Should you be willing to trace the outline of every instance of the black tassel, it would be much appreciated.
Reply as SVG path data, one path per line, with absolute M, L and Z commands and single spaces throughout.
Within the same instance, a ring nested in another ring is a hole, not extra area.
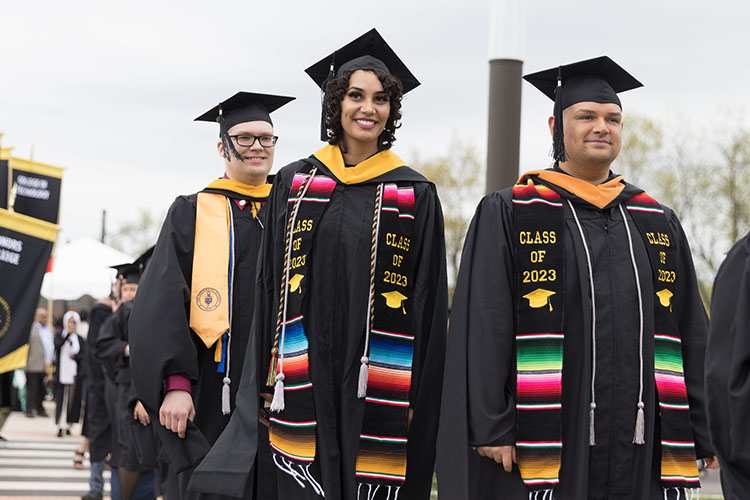
M 227 161 L 231 161 L 231 156 L 233 156 L 239 160 L 244 162 L 244 159 L 237 151 L 231 139 L 228 134 L 228 130 L 225 124 L 225 120 L 223 116 L 223 111 L 220 107 L 219 111 L 219 115 L 217 119 L 220 127 L 220 135 L 223 147 L 224 152 L 224 156 Z
M 326 88 L 328 83 L 335 75 L 335 62 L 336 52 L 334 52 L 331 62 L 328 75 L 321 85 L 321 123 L 320 125 L 321 141 L 328 141 L 328 135 L 326 100 Z
M 565 150 L 564 139 L 562 109 L 562 88 L 561 69 L 559 66 L 558 70 L 557 85 L 555 93 L 554 112 L 553 110 L 554 122 L 552 156 L 557 162 L 563 162 L 567 161 L 567 154 Z

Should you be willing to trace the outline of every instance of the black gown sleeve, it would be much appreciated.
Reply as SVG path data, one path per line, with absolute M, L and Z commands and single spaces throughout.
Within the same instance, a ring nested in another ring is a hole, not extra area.
M 486 196 L 480 203 L 473 218 L 466 237 L 450 316 L 438 448 L 437 470 L 440 495 L 448 499 L 476 498 L 469 492 L 482 484 L 490 484 L 497 469 L 492 461 L 481 458 L 471 447 L 490 445 L 514 445 L 515 439 L 514 319 L 515 274 L 512 215 L 507 204 L 499 192 Z
M 285 209 L 289 186 L 282 180 L 284 176 L 283 171 L 276 175 L 266 206 L 266 222 L 261 240 L 256 271 L 256 286 L 253 317 L 239 386 L 232 415 L 227 425 L 202 462 L 193 472 L 189 487 L 189 491 L 240 497 L 247 491 L 252 491 L 258 443 L 258 419 L 260 391 L 265 382 L 265 376 L 262 351 L 264 332 L 272 311 L 273 281 L 267 276 L 273 276 L 273 252 L 278 214 Z
M 96 343 L 96 357 L 101 361 L 116 366 L 122 363 L 124 359 L 124 348 L 128 345 L 126 332 L 124 330 L 123 320 L 124 306 L 122 306 L 115 312 L 111 321 L 105 323 L 98 336 Z
M 189 325 L 189 308 L 195 228 L 195 205 L 189 198 L 181 196 L 175 200 L 169 210 L 159 236 L 149 265 L 141 280 L 130 322 L 131 348 L 133 379 L 139 399 L 151 410 L 158 410 L 163 396 L 163 381 L 169 375 L 181 375 L 193 381 L 198 379 L 197 351 L 191 337 Z
M 670 221 L 672 232 L 677 238 L 679 261 L 679 292 L 677 298 L 677 309 L 680 313 L 678 320 L 678 326 L 682 342 L 684 373 L 690 409 L 690 416 L 694 438 L 697 458 L 709 457 L 714 455 L 708 431 L 706 400 L 704 381 L 704 364 L 708 326 L 708 319 L 700 295 L 693 262 L 687 238 L 676 216 L 673 212 Z
M 163 381 L 170 375 L 181 375 L 195 383 L 199 377 L 198 355 L 189 325 L 189 309 L 195 229 L 195 196 L 180 196 L 173 203 L 168 212 L 148 266 L 140 282 L 129 324 L 131 357 L 130 364 L 134 394 L 142 403 L 151 416 L 155 430 L 163 446 L 162 452 L 166 454 L 171 466 L 178 472 L 195 465 L 209 449 L 209 443 L 194 423 L 188 421 L 184 440 L 158 423 L 158 413 L 164 394 Z
M 706 391 L 708 402 L 708 415 L 711 437 L 719 459 L 723 491 L 726 499 L 750 498 L 750 427 L 747 422 L 750 411 L 750 233 L 731 249 L 718 271 L 712 293 L 710 332 L 706 356 Z
M 441 207 L 434 184 L 423 184 L 415 200 L 415 270 L 414 304 L 415 314 L 415 336 L 410 397 L 410 406 L 415 410 L 408 435 L 407 456 L 407 482 L 404 486 L 404 498 L 428 498 L 433 474 L 436 451 L 435 439 L 438 431 L 446 339 L 447 319 L 447 278 L 443 218 Z

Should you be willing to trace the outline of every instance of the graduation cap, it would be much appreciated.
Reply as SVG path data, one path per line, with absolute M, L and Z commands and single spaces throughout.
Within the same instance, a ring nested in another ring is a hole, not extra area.
M 421 84 L 377 31 L 374 27 L 373 29 L 330 54 L 306 69 L 305 71 L 325 93 L 326 84 L 330 79 L 342 77 L 345 71 L 368 70 L 374 70 L 397 77 L 401 82 L 404 95 Z M 321 122 L 321 140 L 327 140 L 327 126 L 325 118 L 325 108 L 323 114 Z
M 300 274 L 296 274 L 290 279 L 289 284 L 290 292 L 295 292 L 299 290 L 299 293 L 301 293 L 301 282 L 304 277 L 305 276 Z
M 269 114 L 295 99 L 295 97 L 284 96 L 246 92 L 239 92 L 193 120 L 195 121 L 218 122 L 220 126 L 220 136 L 224 145 L 225 155 L 228 159 L 229 151 L 239 159 L 242 160 L 228 136 L 228 130 L 239 123 L 254 121 L 264 121 L 274 125 Z
M 398 291 L 391 291 L 380 294 L 386 299 L 386 305 L 391 308 L 396 309 L 401 308 L 405 315 L 406 314 L 405 309 L 403 305 L 403 301 L 409 298 Z
M 138 284 L 143 273 L 153 253 L 154 248 L 153 246 L 131 263 L 116 265 L 111 267 L 117 270 L 117 279 L 123 280 L 127 283 L 132 284 Z
M 671 298 L 674 294 L 669 290 L 665 288 L 655 293 L 657 296 L 661 305 L 665 307 L 669 307 L 671 313 L 672 308 L 671 307 Z
M 527 299 L 531 308 L 540 308 L 549 305 L 549 310 L 552 311 L 551 296 L 556 294 L 556 292 L 539 288 L 523 296 L 523 298 Z
M 629 73 L 607 56 L 599 57 L 553 68 L 526 75 L 522 77 L 548 97 L 554 101 L 554 124 L 552 157 L 557 161 L 563 162 L 567 160 L 563 138 L 563 132 L 562 111 L 571 105 L 581 102 L 613 103 L 622 108 L 618 93 L 644 86 Z

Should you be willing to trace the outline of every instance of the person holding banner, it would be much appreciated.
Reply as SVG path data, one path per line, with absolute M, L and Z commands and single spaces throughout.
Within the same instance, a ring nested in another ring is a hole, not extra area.
M 235 406 L 235 398 L 248 340 L 253 310 L 257 254 L 266 221 L 264 206 L 271 188 L 268 177 L 273 161 L 277 139 L 270 114 L 295 98 L 274 95 L 240 92 L 195 119 L 219 124 L 218 154 L 223 158 L 225 176 L 211 182 L 199 193 L 178 197 L 170 208 L 155 247 L 151 265 L 143 278 L 130 321 L 131 363 L 135 393 L 150 414 L 163 447 L 162 452 L 169 460 L 168 498 L 192 498 L 186 490 L 194 468 L 224 429 Z M 259 498 L 272 498 L 274 481 L 265 481 L 258 487 L 271 486 L 270 490 L 257 492 Z M 268 440 L 262 433 L 252 439 Z M 270 454 L 260 459 L 270 463 Z

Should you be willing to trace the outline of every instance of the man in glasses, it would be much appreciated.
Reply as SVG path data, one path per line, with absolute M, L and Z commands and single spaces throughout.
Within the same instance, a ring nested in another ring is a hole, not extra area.
M 253 312 L 256 262 L 263 229 L 264 205 L 271 187 L 267 180 L 273 162 L 276 139 L 270 114 L 295 98 L 240 92 L 199 117 L 195 121 L 218 122 L 220 130 L 217 149 L 224 162 L 225 174 L 197 194 L 178 197 L 170 208 L 156 245 L 151 266 L 143 279 L 131 319 L 131 362 L 135 395 L 159 424 L 156 429 L 169 465 L 168 498 L 188 498 L 187 488 L 193 468 L 202 458 L 228 423 L 239 383 Z

